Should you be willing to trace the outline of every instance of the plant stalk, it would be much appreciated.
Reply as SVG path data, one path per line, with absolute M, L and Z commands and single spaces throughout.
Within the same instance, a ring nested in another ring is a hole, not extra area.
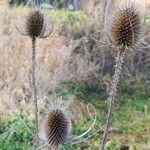
M 37 93 L 36 80 L 36 76 L 35 78 L 36 72 L 35 74 L 36 69 L 35 71 L 36 65 L 36 37 L 32 37 L 32 82 L 34 97 L 34 106 L 35 116 L 36 130 L 37 134 L 36 132 L 36 147 L 38 150 L 39 146 L 39 139 L 38 134 L 39 130 L 38 119 L 38 108 L 37 97 Z
M 102 143 L 100 147 L 100 150 L 104 150 L 105 145 L 107 141 L 108 131 L 111 123 L 112 117 L 113 107 L 114 103 L 114 99 L 116 95 L 117 90 L 117 86 L 119 82 L 121 73 L 122 71 L 122 66 L 124 61 L 125 55 L 124 48 L 122 49 L 120 49 L 117 54 L 115 68 L 115 72 L 113 77 L 113 81 L 112 81 L 109 95 L 108 99 L 107 99 L 109 103 L 109 107 L 108 110 L 106 123 L 103 135 Z
M 104 23 L 104 31 L 106 32 L 107 21 L 108 17 L 108 12 L 110 11 L 112 3 L 112 0 L 105 0 L 104 11 L 103 19 Z

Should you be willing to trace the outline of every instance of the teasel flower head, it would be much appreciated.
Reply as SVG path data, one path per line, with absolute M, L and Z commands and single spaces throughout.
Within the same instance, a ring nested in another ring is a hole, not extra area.
M 45 38 L 49 36 L 52 32 L 53 27 L 53 23 L 51 22 L 48 24 L 47 20 L 44 15 L 40 10 L 34 10 L 30 11 L 28 15 L 25 18 L 25 20 L 20 30 L 20 25 L 15 23 L 16 28 L 19 32 L 20 33 L 25 36 L 28 36 L 32 38 L 34 37 L 35 38 Z M 22 20 L 24 20 L 23 18 Z
M 45 120 L 44 131 L 45 137 L 47 142 L 49 146 L 53 148 L 58 149 L 60 145 L 67 144 L 71 144 L 72 140 L 71 128 L 71 124 L 70 115 L 67 104 L 66 104 L 59 99 L 57 100 L 52 102 L 49 108 L 47 116 Z
M 141 17 L 140 13 L 137 9 L 135 4 L 126 4 L 125 6 L 117 10 L 116 14 L 112 20 L 110 31 L 110 40 L 112 44 L 116 47 L 119 47 L 132 48 L 137 44 L 138 44 L 140 38 L 142 26 Z
M 52 149 L 57 150 L 62 146 L 60 145 L 64 145 L 68 146 L 78 144 L 82 142 L 87 140 L 93 136 L 98 132 L 101 130 L 101 129 L 90 135 L 90 133 L 93 127 L 95 126 L 97 117 L 96 118 L 97 114 L 95 108 L 92 104 L 88 104 L 87 107 L 87 112 L 92 120 L 92 124 L 88 126 L 90 126 L 85 132 L 80 135 L 76 136 L 72 134 L 72 126 L 71 122 L 72 118 L 74 120 L 75 115 L 72 110 L 78 108 L 74 105 L 74 100 L 70 100 L 69 102 L 63 101 L 62 98 L 56 97 L 55 96 L 55 101 L 50 102 L 48 109 L 46 108 L 47 115 L 46 116 L 44 119 L 44 121 L 41 121 L 42 125 L 41 127 L 42 127 L 39 134 L 40 135 L 40 139 L 44 142 L 40 147 L 40 148 L 45 147 Z M 77 111 L 79 110 L 80 113 L 80 107 Z M 92 110 L 92 114 L 91 112 Z
M 27 18 L 26 22 L 25 26 L 26 24 L 26 29 L 27 35 L 29 35 L 31 37 L 36 37 L 40 36 L 44 27 L 44 15 L 39 11 L 34 11 L 30 13 Z

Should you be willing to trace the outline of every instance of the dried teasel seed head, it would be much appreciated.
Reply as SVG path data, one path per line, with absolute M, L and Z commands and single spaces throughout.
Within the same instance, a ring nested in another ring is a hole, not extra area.
M 53 30 L 53 23 L 51 19 L 50 20 L 46 17 L 45 16 L 42 12 L 38 10 L 34 10 L 30 12 L 27 17 L 24 18 L 24 16 L 21 20 L 21 24 L 19 20 L 17 24 L 15 20 L 14 22 L 15 26 L 18 32 L 22 35 L 26 36 L 30 36 L 32 38 L 45 38 L 49 37 Z M 19 19 L 21 15 L 20 14 L 17 20 Z M 25 18 L 25 22 L 23 21 Z
M 32 11 L 27 17 L 25 26 L 26 28 L 26 32 L 28 36 L 33 37 L 38 37 L 43 33 L 44 25 L 44 15 L 38 10 L 34 10 L 36 11 Z
M 51 147 L 55 147 L 58 148 L 60 144 L 70 143 L 72 138 L 71 137 L 71 122 L 68 114 L 69 114 L 65 104 L 61 103 L 63 102 L 57 101 L 53 103 L 51 108 L 50 109 L 46 119 L 45 127 L 45 131 L 46 139 Z
M 111 34 L 110 38 L 114 46 L 121 46 L 131 48 L 135 46 L 139 41 L 140 36 L 141 32 L 141 28 L 142 26 L 140 13 L 136 9 L 134 4 L 129 4 L 131 5 L 127 5 L 123 8 L 118 10 L 112 22 L 111 29 Z

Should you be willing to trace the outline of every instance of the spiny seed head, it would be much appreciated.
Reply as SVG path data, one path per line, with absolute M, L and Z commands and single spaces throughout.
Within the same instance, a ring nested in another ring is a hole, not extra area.
M 136 10 L 135 5 L 131 4 L 129 5 L 125 5 L 127 6 L 123 8 L 118 10 L 114 19 L 112 22 L 111 29 L 111 38 L 110 38 L 112 42 L 115 46 L 120 46 L 132 48 L 134 46 L 139 42 L 139 38 L 140 36 L 142 23 L 141 22 L 141 18 L 139 12 Z
M 37 37 L 41 35 L 43 31 L 44 25 L 44 16 L 40 11 L 34 10 L 36 11 L 32 11 L 27 17 L 26 24 L 26 32 L 28 36 L 33 37 Z
M 45 129 L 46 139 L 48 142 L 50 146 L 58 148 L 60 144 L 70 143 L 71 137 L 71 124 L 68 113 L 65 105 L 64 104 L 60 104 L 60 102 L 55 102 L 52 107 L 51 107 L 46 119 Z

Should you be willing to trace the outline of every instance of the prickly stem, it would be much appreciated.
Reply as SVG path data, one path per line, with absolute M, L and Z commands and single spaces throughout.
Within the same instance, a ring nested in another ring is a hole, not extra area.
M 112 81 L 109 95 L 108 99 L 109 105 L 107 116 L 106 124 L 103 135 L 102 143 L 100 147 L 100 150 L 104 150 L 105 145 L 107 141 L 108 131 L 111 123 L 113 108 L 114 103 L 114 99 L 116 95 L 117 90 L 117 86 L 119 82 L 120 77 L 122 69 L 122 66 L 124 61 L 125 53 L 123 49 L 121 50 L 119 50 L 117 54 L 115 68 L 115 72 L 113 77 L 113 81 Z
M 36 129 L 36 133 L 37 131 L 36 136 L 36 148 L 40 147 L 39 146 L 39 140 L 38 133 L 39 129 L 38 120 L 38 109 L 37 94 L 36 79 L 36 75 L 35 71 L 36 67 L 36 38 L 34 37 L 32 37 L 32 82 L 34 97 L 34 107 L 35 115 Z

